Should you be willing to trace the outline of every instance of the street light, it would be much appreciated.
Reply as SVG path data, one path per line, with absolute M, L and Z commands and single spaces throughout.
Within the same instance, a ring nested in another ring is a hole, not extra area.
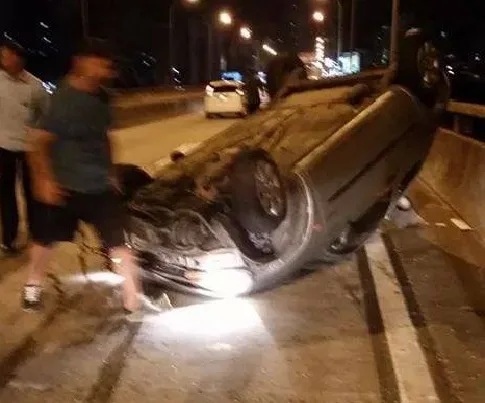
M 322 23 L 324 21 L 325 17 L 324 13 L 322 11 L 318 11 L 318 10 L 313 13 L 313 20 L 317 22 L 318 23 Z
M 226 11 L 221 11 L 219 14 L 219 22 L 223 25 L 227 26 L 232 25 L 233 20 L 231 15 L 230 12 Z
M 252 38 L 252 33 L 251 29 L 245 26 L 240 28 L 240 36 L 242 39 L 249 40 Z

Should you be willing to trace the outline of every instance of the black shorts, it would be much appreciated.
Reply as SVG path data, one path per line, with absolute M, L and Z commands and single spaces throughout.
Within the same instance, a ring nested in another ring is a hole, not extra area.
M 104 248 L 116 248 L 124 245 L 124 221 L 125 213 L 123 204 L 119 196 L 113 191 L 96 194 L 86 194 L 69 191 L 63 206 L 52 206 L 37 202 L 34 208 L 34 224 L 32 230 L 33 241 L 41 245 L 48 246 L 60 242 L 72 242 L 80 220 L 95 227 Z

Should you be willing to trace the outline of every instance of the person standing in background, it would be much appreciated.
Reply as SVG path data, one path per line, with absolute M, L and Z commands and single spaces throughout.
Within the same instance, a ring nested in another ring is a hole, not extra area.
M 29 127 L 35 126 L 37 122 L 45 112 L 48 104 L 48 94 L 44 89 L 41 81 L 25 71 L 25 51 L 19 44 L 10 41 L 0 45 L 0 184 L 0 215 L 2 232 L 1 236 L 0 251 L 7 256 L 18 252 L 17 242 L 19 227 L 19 205 L 16 194 L 16 188 L 17 180 L 21 180 L 23 192 L 27 210 L 27 220 L 30 228 L 33 218 L 32 196 L 29 170 L 26 159 L 27 143 L 27 132 Z
M 246 75 L 246 91 L 248 102 L 248 111 L 250 114 L 254 113 L 260 109 L 261 103 L 260 93 L 261 81 L 257 78 L 256 73 L 253 69 L 249 69 Z

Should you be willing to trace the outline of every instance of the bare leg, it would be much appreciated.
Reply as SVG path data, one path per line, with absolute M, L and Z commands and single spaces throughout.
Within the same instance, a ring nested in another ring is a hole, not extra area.
M 130 311 L 135 311 L 139 308 L 141 303 L 140 300 L 141 286 L 139 274 L 139 269 L 132 253 L 127 247 L 119 247 L 111 249 L 110 254 L 116 272 L 124 278 L 123 287 L 123 294 L 124 308 Z
M 28 267 L 29 272 L 27 284 L 30 285 L 41 286 L 43 280 L 45 276 L 45 270 L 48 263 L 52 254 L 52 247 L 47 247 L 39 245 L 34 243 L 31 248 L 30 255 L 30 261 Z

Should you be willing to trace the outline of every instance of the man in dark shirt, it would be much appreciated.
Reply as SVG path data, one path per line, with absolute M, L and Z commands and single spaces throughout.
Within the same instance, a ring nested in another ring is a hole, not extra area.
M 110 109 L 107 95 L 102 91 L 102 84 L 113 76 L 114 72 L 112 60 L 104 45 L 95 41 L 89 44 L 74 58 L 72 70 L 54 96 L 49 110 L 36 129 L 32 131 L 32 150 L 29 157 L 33 175 L 34 194 L 38 202 L 38 219 L 32 231 L 34 244 L 31 253 L 29 278 L 23 292 L 23 307 L 28 310 L 36 310 L 42 307 L 42 283 L 45 268 L 54 243 L 71 241 L 81 219 L 95 227 L 117 270 L 124 278 L 124 307 L 128 315 L 139 313 L 143 298 L 140 293 L 138 270 L 130 250 L 124 246 L 123 221 L 123 208 L 118 192 L 118 186 L 111 155 L 111 145 L 108 133 L 111 123 Z
M 246 75 L 246 90 L 248 102 L 248 109 L 249 113 L 255 113 L 260 107 L 261 103 L 260 92 L 259 93 L 261 83 L 254 70 L 249 69 Z

